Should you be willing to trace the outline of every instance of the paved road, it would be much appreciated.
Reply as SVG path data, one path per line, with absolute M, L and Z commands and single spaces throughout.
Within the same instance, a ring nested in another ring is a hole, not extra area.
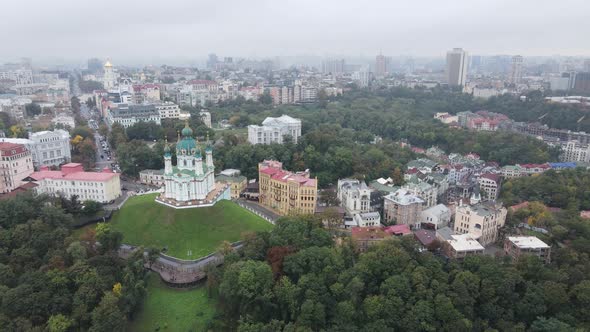
M 237 200 L 237 203 L 246 206 L 259 213 L 265 216 L 274 224 L 274 222 L 281 216 L 276 213 L 266 208 L 255 202 L 250 201 L 242 199 Z

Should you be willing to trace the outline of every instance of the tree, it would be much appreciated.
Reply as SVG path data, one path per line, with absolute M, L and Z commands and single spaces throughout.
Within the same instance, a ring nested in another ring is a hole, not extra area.
M 100 302 L 100 303 L 92 313 L 92 325 L 90 329 L 91 332 L 105 332 L 124 331 L 126 324 L 126 318 L 122 311 L 120 310 L 117 297 L 111 292 L 106 292 Z
M 11 137 L 16 138 L 26 138 L 27 134 L 25 128 L 19 125 L 12 125 L 10 128 L 10 133 Z
M 273 103 L 272 97 L 270 94 L 270 92 L 265 90 L 263 94 L 259 96 L 258 101 L 263 104 L 265 105 L 269 105 Z
M 102 83 L 97 81 L 93 81 L 89 80 L 89 81 L 80 80 L 78 86 L 79 84 L 80 90 L 84 93 L 91 93 L 95 91 L 96 90 L 102 90 L 104 87 Z
M 118 232 L 111 230 L 110 225 L 106 223 L 98 223 L 96 229 L 96 239 L 100 244 L 100 248 L 101 252 L 106 252 L 116 250 L 118 249 L 121 243 L 123 236 L 120 232 Z
M 26 104 L 25 107 L 26 114 L 28 117 L 32 117 L 41 114 L 42 110 L 42 109 L 39 104 L 33 103 L 28 103 L 30 104 Z
M 47 323 L 48 330 L 51 332 L 65 332 L 74 324 L 73 320 L 61 314 L 56 314 L 58 315 L 52 315 L 49 319 Z
M 92 200 L 87 200 L 83 202 L 84 209 L 83 207 L 82 213 L 85 215 L 90 216 L 97 214 L 100 211 L 102 210 L 102 204 L 96 201 Z

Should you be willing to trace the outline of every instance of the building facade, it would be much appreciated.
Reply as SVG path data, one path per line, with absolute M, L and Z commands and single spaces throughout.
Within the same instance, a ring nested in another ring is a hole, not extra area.
M 345 208 L 347 213 L 352 216 L 359 213 L 366 213 L 371 211 L 371 193 L 374 191 L 365 184 L 365 183 L 355 179 L 342 179 L 338 181 L 337 196 L 340 201 L 341 206 Z
M 447 227 L 450 223 L 452 214 L 450 209 L 443 204 L 438 204 L 438 205 L 431 207 L 421 211 L 420 220 L 422 228 L 431 228 L 435 230 L 440 228 Z
M 167 118 L 184 120 L 190 118 L 190 114 L 181 111 L 180 107 L 176 104 L 171 102 L 167 102 L 163 103 L 154 105 L 155 109 L 158 111 L 160 119 L 165 119 Z
M 285 136 L 291 136 L 295 145 L 301 135 L 301 120 L 290 117 L 291 116 L 283 115 L 277 118 L 269 117 L 263 121 L 262 126 L 252 125 L 248 125 L 248 141 L 252 144 L 268 144 L 275 143 L 282 144 Z
M 452 50 L 447 52 L 446 61 L 446 69 L 447 81 L 450 86 L 465 86 L 467 74 L 468 66 L 468 56 L 467 52 L 460 48 L 455 48 Z
M 459 205 L 456 209 L 454 227 L 454 232 L 460 234 L 470 234 L 473 238 L 478 240 L 483 246 L 495 242 L 497 239 L 499 229 L 504 226 L 506 218 L 507 210 L 502 206 L 491 201 L 477 203 L 473 205 Z
M 517 55 L 512 57 L 512 65 L 510 75 L 510 83 L 517 84 L 521 83 L 522 79 L 522 77 L 523 57 L 519 55 Z
M 562 145 L 562 153 L 560 157 L 561 161 L 568 162 L 576 161 L 589 162 L 590 160 L 590 145 L 586 144 L 581 144 L 577 141 L 568 141 L 566 144 Z
M 35 167 L 48 166 L 57 166 L 61 164 L 69 163 L 71 160 L 70 136 L 68 131 L 58 129 L 53 131 L 44 131 L 32 133 L 29 138 L 33 143 L 31 150 Z
M 164 180 L 164 170 L 159 170 L 147 169 L 139 172 L 139 178 L 141 183 L 160 187 L 164 186 L 165 181 Z
M 481 192 L 483 192 L 483 198 L 490 200 L 494 200 L 498 198 L 499 193 L 500 189 L 500 182 L 501 180 L 499 174 L 485 173 L 480 176 L 478 180 L 479 187 Z
M 231 198 L 236 199 L 240 198 L 241 194 L 246 190 L 247 184 L 247 177 L 240 175 L 240 171 L 235 169 L 228 169 L 223 171 L 218 175 L 216 177 L 216 182 L 229 184 L 231 188 Z
M 50 171 L 48 167 L 42 166 L 41 170 L 30 175 L 29 179 L 38 186 L 34 189 L 39 193 L 54 195 L 61 195 L 68 197 L 74 195 L 78 196 L 80 201 L 91 200 L 103 203 L 107 203 L 112 201 L 121 196 L 120 175 L 111 171 L 108 167 L 101 172 L 84 172 L 82 164 L 76 163 L 70 163 L 62 166 L 59 171 Z
M 506 255 L 510 256 L 513 260 L 517 260 L 523 255 L 533 255 L 538 257 L 546 263 L 550 263 L 550 257 L 551 247 L 536 237 L 532 236 L 510 236 L 512 237 L 507 237 L 504 243 L 504 250 Z
M 445 241 L 442 246 L 445 255 L 450 258 L 457 259 L 461 260 L 468 256 L 477 255 L 483 255 L 485 248 L 475 239 L 469 234 L 462 234 L 460 235 L 450 235 L 450 239 Z
M 413 229 L 419 229 L 420 225 L 419 221 L 424 201 L 420 198 L 409 191 L 405 189 L 400 189 L 384 197 L 383 210 L 385 224 L 392 224 L 390 223 L 407 225 Z
M 199 113 L 201 120 L 208 128 L 212 128 L 212 126 L 211 113 L 205 110 L 201 110 Z
M 24 183 L 23 179 L 27 178 L 34 170 L 31 152 L 23 145 L 6 142 L 2 142 L 0 145 L 0 171 L 2 175 L 0 179 L 0 193 L 10 192 L 20 186 Z
M 103 69 L 103 83 L 104 89 L 109 90 L 115 89 L 116 85 L 117 77 L 112 64 L 109 60 L 104 64 Z
M 294 173 L 289 171 L 283 170 L 281 162 L 270 160 L 265 160 L 259 164 L 259 184 L 260 192 L 259 201 L 262 205 L 271 209 L 281 215 L 298 214 L 314 214 L 317 200 L 317 179 L 311 179 L 309 170 Z
M 110 125 L 117 123 L 121 125 L 125 128 L 127 128 L 139 122 L 153 122 L 159 125 L 161 124 L 161 118 L 159 112 L 154 105 L 137 105 L 119 104 L 117 108 L 108 109 L 107 114 L 107 121 Z
M 187 123 L 182 131 L 182 138 L 177 142 L 176 146 L 177 166 L 172 166 L 172 155 L 168 146 L 165 147 L 164 159 L 165 163 L 164 175 L 165 191 L 163 194 L 163 199 L 177 203 L 204 201 L 214 202 L 212 195 L 216 188 L 215 181 L 212 148 L 209 143 L 205 149 L 205 163 L 203 161 L 201 148 L 193 137 L 193 131 L 189 128 Z
M 361 227 L 373 227 L 373 226 L 377 227 L 381 226 L 381 217 L 379 213 L 377 212 L 369 212 L 365 213 L 358 213 L 354 215 L 353 220 L 354 221 L 356 226 Z

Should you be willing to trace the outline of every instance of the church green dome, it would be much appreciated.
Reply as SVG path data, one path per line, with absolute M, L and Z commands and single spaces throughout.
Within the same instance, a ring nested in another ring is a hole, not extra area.
M 185 123 L 185 128 L 182 129 L 181 133 L 183 137 L 183 138 L 192 137 L 193 133 L 192 129 L 188 126 L 188 122 Z
M 176 144 L 177 155 L 193 155 L 197 153 L 198 147 L 195 139 L 185 136 Z

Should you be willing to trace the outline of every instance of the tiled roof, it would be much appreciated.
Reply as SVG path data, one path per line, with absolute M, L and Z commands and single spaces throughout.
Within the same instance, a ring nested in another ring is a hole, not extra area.
M 108 172 L 87 172 L 81 171 L 69 172 L 63 169 L 65 168 L 69 168 L 68 165 L 71 165 L 72 168 L 77 166 L 74 164 L 66 164 L 62 166 L 62 170 L 58 171 L 42 170 L 31 174 L 30 177 L 38 181 L 45 179 L 62 180 L 80 181 L 99 182 L 106 182 L 114 177 L 118 177 L 120 175 L 109 170 Z
M 352 237 L 354 239 L 382 239 L 387 237 L 390 235 L 385 232 L 379 227 L 353 227 L 351 231 Z
M 399 224 L 401 225 L 394 225 L 386 227 L 383 229 L 386 233 L 394 235 L 407 235 L 412 233 L 408 225 L 404 224 Z
M 3 156 L 11 156 L 22 153 L 26 151 L 27 151 L 24 145 L 6 142 L 0 142 L 0 154 Z

